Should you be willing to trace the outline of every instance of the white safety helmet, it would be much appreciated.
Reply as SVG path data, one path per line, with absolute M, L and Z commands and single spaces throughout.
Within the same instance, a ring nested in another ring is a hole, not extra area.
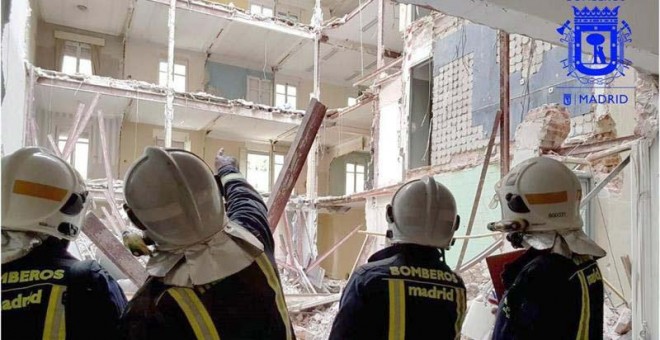
M 62 239 L 73 240 L 79 235 L 88 205 L 86 187 L 82 178 L 72 166 L 46 149 L 37 147 L 26 147 L 2 158 L 2 229 L 7 230 L 42 233 Z
M 138 227 L 145 230 L 145 235 L 161 246 L 174 247 L 186 247 L 207 239 L 223 229 L 226 222 L 224 206 L 217 183 L 208 165 L 196 155 L 184 150 L 147 147 L 143 156 L 134 163 L 125 176 L 124 191 L 126 204 L 125 209 L 132 222 Z
M 500 222 L 489 223 L 488 228 L 493 231 L 516 232 L 532 232 L 574 230 L 580 230 L 583 224 L 579 210 L 579 206 L 582 195 L 580 182 L 574 173 L 559 161 L 544 157 L 534 157 L 517 165 L 495 185 L 496 196 L 493 198 L 500 203 L 503 218 Z
M 448 249 L 453 243 L 453 236 L 459 225 L 459 217 L 457 213 L 455 200 L 451 192 L 445 186 L 435 181 L 432 177 L 426 176 L 421 179 L 411 181 L 405 184 L 394 194 L 391 204 L 387 206 L 387 220 L 389 224 L 388 236 L 393 243 L 410 243 L 444 249 Z

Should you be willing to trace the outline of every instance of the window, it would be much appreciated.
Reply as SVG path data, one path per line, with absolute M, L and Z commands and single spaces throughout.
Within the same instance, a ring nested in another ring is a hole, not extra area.
M 273 159 L 274 166 L 273 167 L 273 178 L 272 182 L 274 183 L 277 179 L 283 167 L 284 163 L 284 158 L 285 156 L 281 154 L 274 154 Z
M 276 84 L 276 95 L 275 106 L 280 107 L 286 109 L 291 109 L 296 110 L 296 95 L 297 91 L 296 87 L 288 84 Z
M 365 173 L 365 166 L 353 163 L 346 163 L 346 171 L 345 194 L 348 195 L 364 191 Z
M 357 104 L 357 98 L 353 97 L 348 97 L 348 98 L 347 102 L 348 106 L 352 106 Z
M 432 77 L 432 60 L 427 60 L 409 69 L 411 72 L 411 79 L 408 90 L 410 98 L 408 106 L 409 112 L 409 128 L 408 151 L 408 169 L 415 169 L 421 167 L 431 165 L 431 147 L 432 143 L 431 122 L 433 120 L 432 103 L 432 93 L 433 88 Z
M 264 79 L 248 76 L 248 85 L 247 100 L 256 103 L 266 105 L 272 105 L 272 83 L 270 80 Z
M 270 158 L 268 154 L 264 153 L 258 153 L 248 152 L 247 157 L 247 162 L 246 179 L 258 192 L 263 193 L 268 192 L 270 187 L 270 175 Z
M 70 74 L 77 74 L 92 75 L 91 48 L 90 44 L 69 41 L 65 41 L 64 45 L 61 71 Z
M 583 230 L 589 237 L 593 237 L 591 227 L 591 203 L 586 205 L 580 209 L 580 214 L 582 218 L 583 222 Z M 582 173 L 576 173 L 581 185 L 582 195 L 582 199 L 590 192 L 592 188 L 591 183 L 591 179 L 590 175 Z
M 187 66 L 182 63 L 175 62 L 174 66 L 174 70 L 173 87 L 175 91 L 180 92 L 186 92 L 186 76 Z M 160 61 L 159 66 L 159 85 L 166 87 L 167 85 L 168 64 L 167 61 Z
M 251 14 L 255 14 L 267 17 L 272 17 L 273 15 L 273 9 L 262 5 L 253 4 L 250 6 L 250 10 Z
M 172 135 L 171 148 L 179 149 L 189 151 L 191 151 L 191 143 L 189 134 L 187 133 L 176 131 L 172 131 Z M 160 129 L 153 129 L 154 145 L 160 147 L 165 147 L 165 131 Z
M 83 179 L 87 179 L 88 173 L 89 145 L 89 138 L 78 138 L 70 157 L 67 161 L 74 166 L 75 169 L 79 172 Z M 58 139 L 58 149 L 63 150 L 65 146 L 68 139 L 67 135 L 60 135 Z

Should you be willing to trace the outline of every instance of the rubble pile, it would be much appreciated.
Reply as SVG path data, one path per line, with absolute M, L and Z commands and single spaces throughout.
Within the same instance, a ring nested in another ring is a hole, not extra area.
M 328 339 L 331 329 L 333 321 L 338 311 L 339 302 L 336 302 L 330 305 L 320 306 L 309 311 L 305 311 L 291 314 L 291 317 L 297 340 L 323 340 Z

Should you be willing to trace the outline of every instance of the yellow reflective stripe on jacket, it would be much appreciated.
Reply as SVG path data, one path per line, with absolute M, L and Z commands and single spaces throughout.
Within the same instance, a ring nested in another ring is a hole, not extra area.
M 261 253 L 256 259 L 258 265 L 266 277 L 268 284 L 275 293 L 276 297 L 276 304 L 286 330 L 286 339 L 292 339 L 292 333 L 291 326 L 288 314 L 288 310 L 286 305 L 280 283 L 271 263 L 265 253 Z
M 456 309 L 455 332 L 455 339 L 461 339 L 461 330 L 464 319 L 465 318 L 466 302 L 465 290 L 462 288 L 456 288 Z
M 576 340 L 589 340 L 590 310 L 590 301 L 588 283 L 583 271 L 577 272 L 581 287 L 581 291 L 582 297 L 581 306 L 582 304 L 580 319 Z
M 406 314 L 405 310 L 406 300 L 404 280 L 389 280 L 388 284 L 389 288 L 389 331 L 388 340 L 400 340 L 405 339 L 405 320 Z
M 193 290 L 189 288 L 175 287 L 167 289 L 167 291 L 177 303 L 184 313 L 197 339 L 207 339 L 220 340 L 220 338 L 216 328 L 208 312 Z
M 44 327 L 43 338 L 44 340 L 59 339 L 65 339 L 66 330 L 65 309 L 63 302 L 63 295 L 66 290 L 66 287 L 61 285 L 53 285 L 51 291 L 48 304 Z

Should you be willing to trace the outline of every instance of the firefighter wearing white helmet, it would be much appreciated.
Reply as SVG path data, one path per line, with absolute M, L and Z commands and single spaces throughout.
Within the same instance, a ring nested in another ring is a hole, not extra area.
M 126 303 L 125 295 L 113 278 L 94 261 L 79 261 L 66 251 L 70 241 L 80 234 L 88 204 L 85 183 L 77 172 L 69 164 L 42 148 L 28 146 L 2 158 L 2 338 L 36 339 L 60 337 L 70 339 L 86 339 L 91 332 L 104 334 L 104 338 L 114 338 L 118 336 L 116 331 L 120 314 Z M 95 313 L 89 314 L 90 308 L 94 308 Z
M 603 287 L 602 278 L 596 260 L 606 255 L 605 251 L 589 238 L 582 230 L 583 223 L 580 215 L 579 206 L 582 195 L 581 186 L 575 174 L 562 163 L 546 157 L 535 157 L 518 164 L 496 184 L 496 201 L 500 202 L 503 220 L 489 224 L 489 230 L 507 232 L 507 238 L 515 248 L 526 248 L 526 252 L 505 268 L 502 278 L 506 291 L 500 302 L 493 339 L 601 339 L 603 320 Z
M 459 339 L 466 306 L 465 286 L 462 279 L 448 267 L 444 260 L 444 253 L 453 243 L 453 236 L 459 225 L 455 199 L 447 188 L 429 176 L 404 184 L 393 196 L 391 204 L 387 206 L 386 219 L 389 225 L 387 236 L 392 245 L 372 255 L 366 264 L 360 267 L 352 274 L 342 295 L 339 310 L 333 325 L 330 339 L 426 339 L 430 337 L 445 339 Z
M 126 204 L 125 210 L 132 221 L 154 245 L 146 268 L 150 277 L 130 303 L 121 321 L 121 331 L 124 338 L 131 339 L 159 338 L 186 339 L 290 339 L 294 337 L 288 315 L 274 257 L 274 241 L 266 218 L 267 210 L 261 197 L 245 180 L 238 170 L 234 161 L 220 151 L 216 157 L 216 176 L 199 156 L 183 150 L 148 147 L 141 158 L 134 163 L 126 174 L 124 188 Z

